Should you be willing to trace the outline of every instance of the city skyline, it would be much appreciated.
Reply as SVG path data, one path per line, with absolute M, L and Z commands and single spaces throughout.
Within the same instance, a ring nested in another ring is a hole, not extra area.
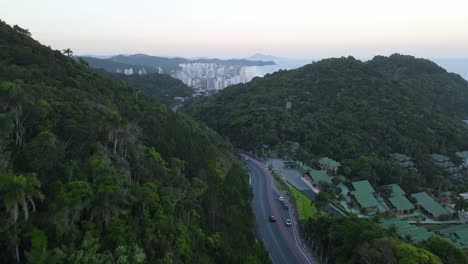
M 316 59 L 351 55 L 363 59 L 368 59 L 376 55 L 389 55 L 393 53 L 411 54 L 419 57 L 436 58 L 468 58 L 468 2 L 459 0 L 444 1 L 375 1 L 366 0 L 352 1 L 314 1 L 292 0 L 286 4 L 279 1 L 248 1 L 244 0 L 233 2 L 207 0 L 199 1 L 141 1 L 137 3 L 104 0 L 98 2 L 86 0 L 77 5 L 71 2 L 54 0 L 36 1 L 29 0 L 11 1 L 2 1 L 1 19 L 12 25 L 16 24 L 30 30 L 34 37 L 55 49 L 71 48 L 77 54 L 109 55 L 142 53 L 159 56 L 242 58 L 258 52 L 283 57 Z

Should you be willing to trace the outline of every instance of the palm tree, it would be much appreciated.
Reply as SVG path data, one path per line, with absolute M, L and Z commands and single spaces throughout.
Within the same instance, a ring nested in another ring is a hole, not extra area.
M 454 208 L 457 212 L 460 220 L 460 216 L 461 212 L 466 210 L 467 208 L 468 210 L 468 204 L 464 198 L 459 196 L 455 202 L 455 204 Z
M 62 50 L 63 54 L 67 55 L 69 58 L 73 53 L 73 51 L 69 48 L 65 49 Z
M 24 214 L 24 220 L 28 222 L 29 216 L 29 209 L 28 202 L 30 203 L 34 212 L 36 207 L 34 201 L 35 198 L 42 200 L 44 197 L 40 190 L 40 182 L 34 174 L 28 175 L 18 175 L 9 174 L 5 175 L 0 175 L 0 197 L 6 209 L 10 212 L 12 223 L 16 224 L 19 217 L 19 208 L 22 207 Z M 16 239 L 16 256 L 17 262 L 20 262 L 19 255 L 19 246 L 18 239 Z
M 43 195 L 40 190 L 40 182 L 34 174 L 30 175 L 4 175 L 0 176 L 0 198 L 3 202 L 5 207 L 10 213 L 12 218 L 13 224 L 17 222 L 19 214 L 19 206 L 23 209 L 25 222 L 29 217 L 29 212 L 28 201 L 31 205 L 34 212 L 35 210 L 35 205 L 34 198 L 43 199 Z

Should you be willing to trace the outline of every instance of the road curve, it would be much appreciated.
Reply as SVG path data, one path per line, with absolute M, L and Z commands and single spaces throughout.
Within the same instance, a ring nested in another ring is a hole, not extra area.
M 297 263 L 312 264 L 313 260 L 303 247 L 298 232 L 297 222 L 293 214 L 289 211 L 282 208 L 282 205 L 277 198 L 280 196 L 274 187 L 273 179 L 263 164 L 249 157 L 245 162 L 247 167 L 250 171 L 252 188 L 254 193 L 253 204 L 256 220 L 256 229 L 269 253 L 271 259 L 274 264 L 287 263 L 293 264 Z M 289 227 L 285 225 L 285 218 L 291 218 L 293 222 L 293 226 Z M 273 214 L 277 219 L 276 223 L 269 222 L 268 217 Z

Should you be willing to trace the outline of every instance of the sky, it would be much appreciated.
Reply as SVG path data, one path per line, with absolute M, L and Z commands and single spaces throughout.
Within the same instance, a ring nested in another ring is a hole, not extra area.
M 297 58 L 317 58 L 349 56 L 366 59 L 376 55 L 399 53 L 429 58 L 468 58 L 468 0 L 279 0 L 142 0 L 138 1 L 108 0 L 0 0 L 0 19 L 11 25 L 18 25 L 29 30 L 38 41 L 55 49 L 71 48 L 75 54 L 109 55 L 142 53 L 160 56 L 240 58 L 249 56 L 255 53 L 271 54 L 275 56 Z

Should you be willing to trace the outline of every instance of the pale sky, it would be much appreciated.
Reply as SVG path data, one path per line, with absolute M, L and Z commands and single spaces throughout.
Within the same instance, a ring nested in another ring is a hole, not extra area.
M 468 0 L 277 0 L 142 0 L 138 1 L 108 0 L 0 0 L 0 19 L 11 25 L 17 24 L 29 30 L 38 41 L 55 49 L 71 48 L 77 54 L 105 55 L 143 53 L 158 56 L 205 57 L 246 57 L 258 52 L 277 56 L 303 58 L 320 58 L 352 55 L 361 58 L 369 58 L 375 55 L 388 55 L 396 52 L 430 58 L 444 57 L 457 58 L 468 58 Z

